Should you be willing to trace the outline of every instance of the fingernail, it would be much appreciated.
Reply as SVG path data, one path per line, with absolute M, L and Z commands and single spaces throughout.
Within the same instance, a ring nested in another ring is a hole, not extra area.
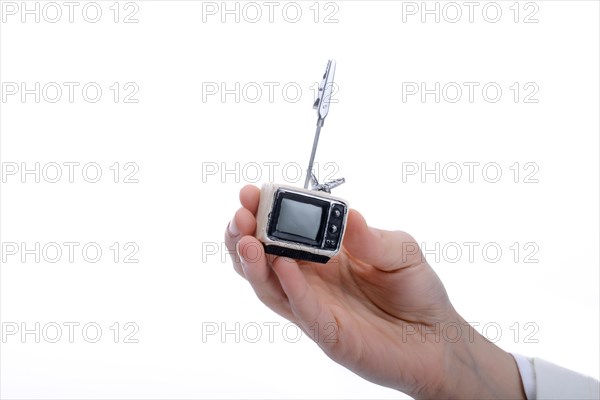
M 245 260 L 242 254 L 240 247 L 240 242 L 236 243 L 236 251 L 241 263 L 244 268 L 245 266 Z
M 231 236 L 238 236 L 240 232 L 235 221 L 235 216 L 230 222 L 228 226 L 228 229 Z

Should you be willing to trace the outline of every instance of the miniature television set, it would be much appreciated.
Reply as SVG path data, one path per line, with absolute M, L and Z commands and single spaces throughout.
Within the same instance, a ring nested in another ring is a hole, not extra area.
M 257 237 L 265 246 L 265 253 L 316 262 L 325 263 L 340 250 L 348 214 L 348 205 L 346 201 L 321 192 L 274 184 L 264 184 L 261 189 L 259 208 L 257 215 Z
M 326 263 L 340 251 L 348 215 L 348 202 L 330 195 L 331 190 L 345 182 L 343 178 L 320 184 L 313 173 L 313 165 L 321 129 L 328 113 L 333 89 L 333 82 L 336 64 L 334 60 L 329 60 L 319 88 L 318 96 L 313 106 L 318 112 L 317 127 L 305 181 L 304 188 L 269 183 L 262 185 L 257 216 L 257 227 L 255 235 L 264 245 L 266 253 L 297 259 L 321 263 Z

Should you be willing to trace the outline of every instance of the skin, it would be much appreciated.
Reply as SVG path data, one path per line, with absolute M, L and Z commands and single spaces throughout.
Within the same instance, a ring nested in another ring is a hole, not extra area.
M 233 268 L 249 282 L 259 299 L 272 310 L 298 325 L 330 358 L 369 381 L 401 391 L 415 398 L 525 399 L 517 366 L 512 356 L 482 337 L 454 309 L 441 281 L 426 261 L 413 237 L 402 231 L 386 231 L 369 227 L 361 214 L 354 210 L 350 210 L 342 251 L 325 265 L 266 255 L 261 243 L 254 237 L 260 190 L 253 186 L 246 186 L 240 192 L 241 207 L 235 214 L 225 232 L 226 245 L 230 251 L 237 251 L 238 257 L 232 257 Z

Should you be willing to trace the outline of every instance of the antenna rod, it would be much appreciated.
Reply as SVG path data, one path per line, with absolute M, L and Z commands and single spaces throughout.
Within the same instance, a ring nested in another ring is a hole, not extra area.
M 312 171 L 317 148 L 321 129 L 323 125 L 323 119 L 319 119 L 317 122 L 317 126 L 314 139 L 312 150 L 308 167 L 305 181 L 304 185 L 304 189 L 308 189 L 309 185 L 312 175 Z
M 317 110 L 318 115 L 317 126 L 310 159 L 305 181 L 304 188 L 308 190 L 313 175 L 312 171 L 321 128 L 328 113 L 333 89 L 333 84 L 335 72 L 336 64 L 335 60 L 328 60 L 327 66 L 321 82 L 319 86 L 319 90 L 317 98 L 312 107 Z

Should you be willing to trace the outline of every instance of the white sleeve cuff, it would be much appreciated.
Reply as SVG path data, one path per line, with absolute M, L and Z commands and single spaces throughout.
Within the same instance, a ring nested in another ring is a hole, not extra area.
M 516 362 L 521 378 L 522 383 L 527 400 L 536 400 L 536 379 L 535 372 L 533 364 L 533 360 L 519 354 L 511 353 Z

